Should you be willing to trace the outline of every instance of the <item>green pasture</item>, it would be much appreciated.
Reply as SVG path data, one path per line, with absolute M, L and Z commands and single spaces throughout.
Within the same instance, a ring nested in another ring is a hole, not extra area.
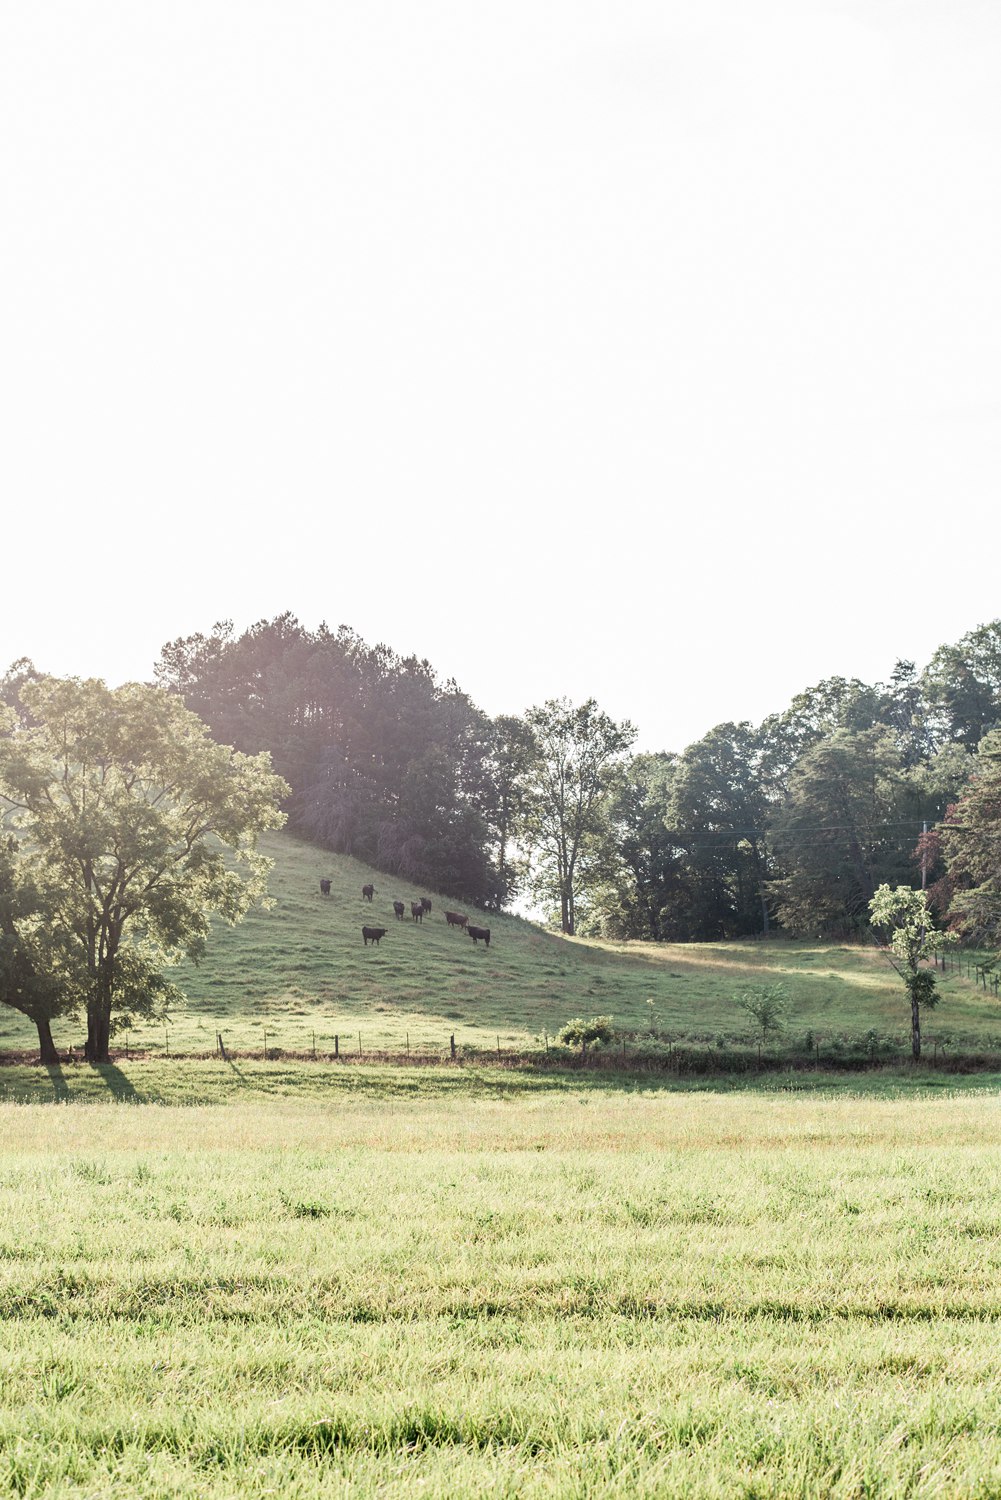
M 190 1000 L 165 1029 L 145 1027 L 115 1039 L 119 1048 L 211 1053 L 220 1030 L 228 1048 L 242 1053 L 270 1051 L 329 1053 L 337 1035 L 344 1050 L 442 1055 L 454 1033 L 458 1047 L 521 1049 L 538 1045 L 575 1015 L 609 1014 L 624 1030 L 656 1030 L 680 1041 L 749 1037 L 748 1019 L 734 1007 L 732 995 L 745 984 L 783 981 L 789 994 L 788 1038 L 811 1032 L 821 1040 L 845 1033 L 905 1036 L 910 1020 L 899 979 L 875 949 L 783 940 L 686 945 L 614 944 L 565 939 L 514 916 L 479 917 L 493 931 L 489 950 L 445 924 L 444 909 L 454 903 L 288 836 L 272 835 L 265 844 L 275 861 L 272 910 L 254 912 L 237 928 L 216 925 L 204 963 L 174 971 Z M 956 1046 L 1001 1046 L 1001 1003 L 956 971 L 941 977 L 942 1005 L 925 1019 L 928 1041 L 950 1036 Z M 14 1012 L 0 1007 L 0 1050 L 32 1046 L 35 1032 Z M 434 910 L 419 926 L 409 919 L 409 901 L 430 894 Z M 61 1048 L 82 1037 L 82 1026 L 63 1022 L 55 1031 Z M 363 946 L 362 924 L 387 926 L 380 947 Z M 394 920 L 392 899 L 406 902 L 407 921 Z M 361 887 L 371 881 L 377 889 L 373 903 L 362 900 Z M 329 900 L 318 892 L 321 874 L 333 881 Z
M 135 1099 L 201 1081 L 203 1103 L 16 1103 L 0 1104 L 0 1491 L 28 1499 L 380 1496 L 986 1496 L 1001 1491 L 1001 1236 L 1001 1100 L 996 1079 L 931 1091 L 907 1079 L 834 1091 L 623 1089 L 608 1080 L 553 1086 L 503 1069 L 336 1068 L 248 1063 L 227 1091 L 220 1063 L 123 1063 Z M 121 1080 L 81 1068 L 98 1091 Z M 12 1069 L 11 1077 L 45 1078 L 44 1070 Z

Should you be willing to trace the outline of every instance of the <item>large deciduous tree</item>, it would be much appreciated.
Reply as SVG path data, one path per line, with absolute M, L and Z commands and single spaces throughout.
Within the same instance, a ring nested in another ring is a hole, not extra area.
M 535 754 L 535 742 L 531 729 L 524 719 L 508 715 L 500 715 L 490 723 L 483 769 L 482 798 L 486 820 L 494 842 L 497 889 L 496 904 L 502 908 L 518 890 L 520 865 L 513 855 L 524 812 L 529 778 Z
M 530 709 L 526 716 L 536 747 L 524 822 L 525 839 L 533 857 L 533 882 L 536 894 L 558 904 L 562 931 L 570 936 L 576 931 L 576 910 L 584 858 L 600 837 L 602 802 L 617 769 L 634 738 L 636 729 L 627 721 L 617 725 L 591 698 L 578 707 L 561 698 Z
M 934 654 L 922 677 L 922 687 L 933 717 L 937 718 L 939 737 L 958 740 L 970 750 L 975 750 L 985 734 L 1001 722 L 1001 620 L 994 620 L 970 632 L 953 645 L 942 645 Z
M 972 773 L 966 792 L 952 808 L 940 831 L 951 897 L 950 914 L 956 926 L 973 941 L 990 946 L 1001 946 L 1001 730 L 986 736 L 972 762 Z
M 182 955 L 197 959 L 203 950 L 211 912 L 236 922 L 265 892 L 270 861 L 257 851 L 258 834 L 285 822 L 278 804 L 288 787 L 272 770 L 269 755 L 246 756 L 213 742 L 204 724 L 175 697 L 158 688 L 133 683 L 112 690 L 102 682 L 45 678 L 25 683 L 20 692 L 25 712 L 18 723 L 10 714 L 0 744 L 0 792 L 17 840 L 22 884 L 29 878 L 37 907 L 59 939 L 60 961 L 70 976 L 66 982 L 87 1011 L 86 1058 L 106 1062 L 113 1028 L 139 1015 L 152 1015 L 177 993 L 160 971 Z M 44 966 L 44 953 L 34 950 L 35 969 Z
M 787 796 L 772 823 L 774 845 L 787 874 L 773 882 L 781 922 L 792 931 L 846 931 L 864 929 L 868 924 L 868 905 L 881 879 L 906 879 L 912 871 L 912 850 L 921 826 L 922 802 L 918 791 L 905 775 L 892 731 L 881 726 L 856 733 L 839 729 L 806 752 L 792 769 Z
M 451 680 L 442 682 L 426 660 L 399 656 L 383 645 L 369 646 L 350 628 L 306 630 L 292 614 L 284 614 L 235 636 L 228 621 L 211 631 L 165 645 L 155 677 L 205 720 L 215 737 L 249 754 L 268 749 L 293 791 L 288 803 L 291 826 L 325 846 L 376 864 L 410 882 L 442 890 L 479 906 L 495 904 L 505 877 L 491 859 L 490 791 L 484 766 L 493 749 L 490 722 Z
M 677 756 L 662 753 L 635 755 L 620 769 L 608 794 L 605 848 L 598 885 L 593 890 L 594 910 L 604 934 L 616 938 L 656 940 L 689 938 L 690 885 L 678 838 L 668 821 Z
M 693 896 L 693 917 L 698 905 L 705 912 L 694 935 L 701 937 L 744 934 L 770 928 L 766 885 L 769 869 L 764 827 L 769 813 L 768 787 L 762 768 L 761 736 L 747 723 L 722 723 L 686 749 L 678 761 L 674 781 L 670 820 L 685 851 Z
M 21 1012 L 35 1024 L 38 1033 L 40 1060 L 49 1065 L 59 1061 L 52 1033 L 52 1022 L 61 1015 L 74 1013 L 80 1003 L 79 977 L 72 961 L 71 947 L 51 905 L 39 890 L 23 860 L 17 839 L 11 834 L 0 836 L 0 1003 Z

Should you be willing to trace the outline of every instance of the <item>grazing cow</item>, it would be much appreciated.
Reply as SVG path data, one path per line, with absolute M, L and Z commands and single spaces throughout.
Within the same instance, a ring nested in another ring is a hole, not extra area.
M 471 925 L 467 925 L 467 930 L 468 934 L 476 944 L 477 940 L 482 939 L 489 948 L 490 940 L 490 929 Z
M 445 914 L 447 925 L 458 927 L 461 929 L 466 927 L 468 922 L 468 916 L 450 911 L 446 911 Z
M 362 886 L 362 894 L 364 899 L 366 899 L 370 902 L 372 902 L 375 891 L 374 884 L 367 884 Z
M 426 914 L 432 912 L 432 902 L 430 898 L 422 897 L 421 900 L 421 906 Z
M 331 892 L 331 880 L 326 878 L 321 878 L 319 883 L 321 896 L 329 896 Z
M 387 929 L 379 927 L 362 926 L 362 930 L 365 947 L 370 941 L 378 945 L 382 937 L 386 935 Z
M 424 913 L 423 905 L 419 902 L 411 902 L 411 914 L 414 921 L 422 921 Z
M 396 917 L 399 920 L 404 920 L 405 912 L 404 901 L 394 900 L 393 906 Z

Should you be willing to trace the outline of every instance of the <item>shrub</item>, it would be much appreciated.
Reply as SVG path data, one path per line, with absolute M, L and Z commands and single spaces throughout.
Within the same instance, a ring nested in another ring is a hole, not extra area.
M 596 1016 L 587 1020 L 576 1018 L 567 1023 L 559 1033 L 559 1041 L 569 1046 L 580 1045 L 582 1054 L 586 1054 L 588 1045 L 594 1042 L 607 1043 L 611 1041 L 614 1033 L 610 1016 Z

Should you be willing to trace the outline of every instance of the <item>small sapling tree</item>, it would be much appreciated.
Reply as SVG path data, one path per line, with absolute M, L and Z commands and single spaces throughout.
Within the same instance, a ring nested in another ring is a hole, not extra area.
M 920 1010 L 934 1007 L 938 1000 L 934 973 L 921 966 L 954 941 L 952 935 L 934 929 L 924 892 L 900 885 L 895 888 L 882 884 L 869 903 L 872 928 L 889 961 L 902 979 L 911 1003 L 912 1053 L 914 1060 L 919 1060 L 921 1052 Z
M 567 1023 L 559 1033 L 559 1041 L 568 1046 L 581 1046 L 582 1057 L 591 1043 L 598 1042 L 606 1044 L 611 1041 L 614 1033 L 611 1018 L 607 1016 L 596 1016 L 589 1019 L 576 1018 Z
M 781 983 L 745 988 L 734 997 L 738 1006 L 748 1014 L 761 1031 L 761 1045 L 766 1041 L 769 1034 L 780 1032 L 784 1027 L 784 1020 L 787 1009 L 786 991 Z

